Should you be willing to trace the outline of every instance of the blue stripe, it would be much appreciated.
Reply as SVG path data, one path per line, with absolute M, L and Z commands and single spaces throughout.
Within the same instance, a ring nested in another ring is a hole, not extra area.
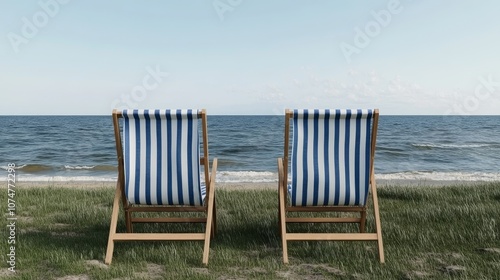
M 296 196 L 298 184 L 297 183 L 297 164 L 298 138 L 298 131 L 297 133 L 298 125 L 298 111 L 294 109 L 293 120 L 293 141 L 292 164 L 291 168 L 292 168 L 292 201 L 292 206 L 296 206 Z
M 335 118 L 334 145 L 334 154 L 335 176 L 335 192 L 334 205 L 338 205 L 339 203 L 340 189 L 340 168 L 339 170 L 340 158 L 339 149 L 340 149 L 339 145 L 340 131 L 340 110 L 336 110 L 335 114 Z
M 360 144 L 361 122 L 362 112 L 363 111 L 359 110 L 357 111 L 356 122 L 355 147 L 355 185 L 356 189 L 355 196 L 355 205 L 359 205 L 360 195 L 360 189 L 365 186 L 360 186 Z
M 167 149 L 166 153 L 167 161 L 167 196 L 168 204 L 171 205 L 173 204 L 173 195 L 172 190 L 173 186 L 172 177 L 172 127 L 172 121 L 171 117 L 170 110 L 166 110 L 166 123 L 167 127 L 166 131 L 167 133 Z
M 325 178 L 324 185 L 325 183 L 324 190 L 324 200 L 323 204 L 328 206 L 330 195 L 330 177 L 329 156 L 329 137 L 330 123 L 329 125 L 330 111 L 328 110 L 325 111 L 324 122 L 324 128 L 325 126 L 324 135 L 324 170 Z
M 182 116 L 180 111 L 179 110 L 176 112 L 177 124 L 177 135 L 176 148 L 177 174 L 177 178 L 178 202 L 180 204 L 184 204 L 183 198 L 182 181 L 182 151 L 181 147 L 182 147 L 181 143 L 182 139 Z
M 189 200 L 193 205 L 194 199 L 194 189 L 193 174 L 192 161 L 191 163 L 192 155 L 193 135 L 192 131 L 193 127 L 193 120 L 192 111 L 188 109 L 188 116 L 187 114 L 188 122 L 188 152 L 188 177 L 189 183 L 188 181 L 189 187 Z
M 308 124 L 307 120 L 308 116 L 308 111 L 304 109 L 304 115 L 302 120 L 303 122 L 303 130 L 304 140 L 303 147 L 301 147 L 303 152 L 302 167 L 303 176 L 302 187 L 302 205 L 306 205 L 307 203 L 307 190 L 308 172 L 307 163 L 308 151 L 307 147 L 308 141 Z
M 350 125 L 351 111 L 347 110 L 345 118 L 345 145 L 344 150 L 345 176 L 345 205 L 349 205 L 350 195 L 350 175 L 351 171 L 349 168 L 350 164 L 349 155 L 350 157 L 349 151 L 350 147 L 349 143 L 350 137 Z
M 318 153 L 319 137 L 318 135 L 319 131 L 318 125 L 319 119 L 319 110 L 314 110 L 313 115 L 313 150 L 313 169 L 314 167 L 313 174 L 313 205 L 318 205 L 319 182 L 319 165 L 318 161 L 319 151 Z
M 135 152 L 136 156 L 135 171 L 134 192 L 135 199 L 135 203 L 138 204 L 140 203 L 139 196 L 140 198 L 140 187 L 139 189 L 140 183 L 140 173 L 141 175 L 140 168 L 141 164 L 140 163 L 140 155 L 141 157 L 140 148 L 141 144 L 140 129 L 140 122 L 137 110 L 133 110 L 133 115 L 135 124 L 136 144 L 136 150 Z
M 161 124 L 162 124 L 159 110 L 155 110 L 156 129 L 157 133 L 156 138 L 157 158 L 156 169 L 157 167 L 156 174 L 157 178 L 156 179 L 156 190 L 157 202 L 159 205 L 163 204 L 162 199 L 162 188 L 159 186 L 162 186 L 162 175 L 161 177 L 163 167 L 162 164 L 162 145 Z
M 146 163 L 145 170 L 146 174 L 145 183 L 145 192 L 146 204 L 151 205 L 151 175 L 150 177 L 151 171 L 151 124 L 148 110 L 145 110 L 144 113 L 145 125 L 146 137 L 145 142 L 146 140 Z

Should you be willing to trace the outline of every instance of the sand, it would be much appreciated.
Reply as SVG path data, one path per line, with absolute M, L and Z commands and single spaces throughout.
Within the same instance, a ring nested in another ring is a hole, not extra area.
M 38 181 L 19 181 L 15 183 L 16 188 L 24 188 L 47 187 L 62 187 L 82 189 L 105 188 L 112 188 L 116 187 L 116 182 L 106 181 L 48 181 L 44 182 Z M 253 183 L 239 182 L 237 183 L 217 183 L 216 186 L 217 189 L 227 189 L 231 190 L 252 189 L 270 189 L 277 188 L 277 183 Z
M 117 183 L 110 181 L 47 181 L 43 182 L 39 181 L 35 182 L 31 181 L 19 181 L 15 183 L 16 188 L 50 187 L 62 187 L 83 189 L 102 188 L 114 188 Z M 432 181 L 428 180 L 420 180 L 394 179 L 392 180 L 377 180 L 377 186 L 380 187 L 390 186 L 413 187 L 432 186 L 430 187 L 453 186 L 474 186 L 486 183 L 490 183 L 492 182 L 470 181 L 441 181 L 436 180 Z M 276 189 L 278 184 L 277 182 L 264 182 L 260 183 L 240 182 L 234 182 L 228 183 L 216 183 L 216 189 L 237 190 L 242 190 L 249 189 L 253 190 L 266 189 Z M 8 184 L 2 184 L 5 188 Z

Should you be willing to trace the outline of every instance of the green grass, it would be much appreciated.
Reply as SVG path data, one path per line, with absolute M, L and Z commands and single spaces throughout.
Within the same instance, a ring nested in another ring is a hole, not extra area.
M 376 242 L 289 242 L 290 265 L 283 265 L 277 214 L 277 190 L 217 191 L 218 234 L 212 242 L 208 267 L 201 265 L 203 242 L 138 242 L 116 243 L 112 265 L 107 267 L 102 264 L 106 249 L 113 194 L 113 189 L 18 188 L 16 195 L 17 230 L 16 237 L 16 274 L 7 274 L 8 234 L 5 217 L 0 224 L 1 279 L 150 279 L 156 276 L 160 279 L 392 279 L 498 279 L 500 271 L 500 183 L 466 187 L 462 186 L 440 187 L 385 187 L 379 189 L 379 195 L 386 260 L 384 265 L 379 264 Z M 308 229 L 321 232 L 326 230 L 326 225 L 316 227 L 295 224 L 291 229 Z M 6 212 L 7 191 L 3 187 L 0 193 L 1 208 Z M 137 226 L 138 230 L 146 231 L 152 229 L 166 230 L 164 226 Z M 368 230 L 373 230 L 373 218 L 369 214 Z M 120 216 L 119 229 L 124 230 L 123 216 Z M 357 228 L 343 226 L 343 230 L 354 230 Z

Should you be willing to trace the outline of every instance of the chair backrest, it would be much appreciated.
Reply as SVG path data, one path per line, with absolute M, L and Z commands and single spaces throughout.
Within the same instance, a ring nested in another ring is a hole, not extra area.
M 123 119 L 123 148 L 119 147 L 122 143 L 117 138 L 117 149 L 120 165 L 120 152 L 123 151 L 123 174 L 119 174 L 120 178 L 124 183 L 125 191 L 125 196 L 130 203 L 135 204 L 162 205 L 202 205 L 205 192 L 200 175 L 200 162 L 205 165 L 205 175 L 208 169 L 208 152 L 206 142 L 206 118 L 203 110 L 123 110 L 120 115 Z M 204 157 L 200 157 L 200 150 L 199 119 L 202 120 L 203 135 Z M 119 137 L 120 132 L 116 130 L 117 125 L 115 122 L 115 136 Z
M 289 120 L 293 120 L 292 151 L 290 160 L 291 182 L 291 206 L 362 206 L 366 204 L 373 167 L 378 116 L 378 109 L 360 110 L 287 110 L 285 138 L 285 172 L 288 172 Z

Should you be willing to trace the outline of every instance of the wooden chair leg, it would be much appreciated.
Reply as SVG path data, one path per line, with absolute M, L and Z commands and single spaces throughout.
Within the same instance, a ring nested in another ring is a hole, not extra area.
M 365 233 L 366 229 L 366 215 L 367 217 L 366 208 L 364 211 L 360 212 L 361 217 L 360 218 L 360 223 L 359 227 L 360 233 Z
M 213 217 L 212 224 L 211 228 L 212 228 L 211 236 L 212 240 L 214 238 L 217 231 L 217 227 L 216 210 L 216 199 L 214 196 L 213 209 Z
M 114 236 L 116 233 L 117 224 L 119 212 L 119 207 L 120 209 L 119 203 L 120 197 L 121 195 L 119 187 L 117 186 L 114 199 L 112 212 L 110 226 L 107 249 L 105 259 L 105 264 L 111 264 L 114 248 Z
M 130 211 L 126 210 L 125 213 L 125 220 L 127 233 L 133 233 L 132 215 L 132 213 Z
M 202 263 L 205 265 L 209 264 L 208 263 L 210 246 L 211 234 L 211 230 L 212 226 L 211 226 L 213 218 L 213 211 L 209 209 L 208 214 L 205 232 L 204 243 L 203 258 Z
M 208 195 L 207 216 L 205 233 L 204 242 L 204 248 L 203 259 L 202 263 L 206 265 L 208 264 L 209 254 L 211 235 L 211 233 L 214 228 L 214 221 L 213 221 L 215 206 L 215 184 L 211 184 Z
M 278 183 L 278 217 L 279 231 L 280 237 L 281 235 L 282 228 L 281 223 L 281 190 L 280 192 L 281 185 L 282 184 Z
M 286 231 L 286 221 L 285 208 L 284 191 L 282 186 L 280 186 L 279 191 L 279 200 L 280 224 L 281 234 L 283 253 L 283 262 L 284 264 L 288 264 L 287 242 Z
M 373 205 L 375 220 L 375 224 L 377 237 L 379 256 L 380 263 L 384 263 L 385 259 L 383 247 L 382 233 L 380 217 L 377 192 L 376 186 L 372 186 L 372 191 Z
M 278 209 L 279 229 L 279 233 L 281 237 L 282 235 L 282 227 L 281 220 L 282 222 L 281 213 L 281 204 L 282 194 L 281 190 L 283 182 L 283 162 L 281 158 L 278 158 L 277 163 L 278 161 L 278 202 Z

